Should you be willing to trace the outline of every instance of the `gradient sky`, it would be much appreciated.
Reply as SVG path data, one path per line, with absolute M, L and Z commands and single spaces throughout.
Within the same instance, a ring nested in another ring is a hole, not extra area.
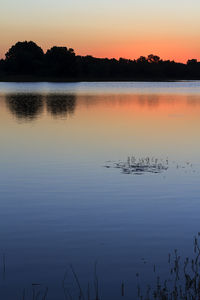
M 141 55 L 145 56 L 151 53 L 159 55 L 164 59 L 173 59 L 184 62 L 189 58 L 196 58 L 200 60 L 200 20 L 199 16 L 200 8 L 200 0 L 170 0 L 166 1 L 158 0 L 47 0 L 1 0 L 0 21 L 1 34 L 0 37 L 0 58 L 16 41 L 33 40 L 45 50 L 54 45 L 71 47 L 74 48 L 76 53 L 82 55 L 88 54 L 99 57 L 123 57 L 132 59 L 137 58 Z

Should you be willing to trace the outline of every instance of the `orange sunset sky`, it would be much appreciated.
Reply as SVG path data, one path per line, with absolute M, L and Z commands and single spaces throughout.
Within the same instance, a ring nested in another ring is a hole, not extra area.
M 1 30 L 0 41 L 0 57 L 4 57 L 5 52 L 17 41 L 32 40 L 34 41 L 45 50 L 55 45 L 60 46 L 65 46 L 74 48 L 76 54 L 84 55 L 89 54 L 98 57 L 113 57 L 117 58 L 121 57 L 134 59 L 142 55 L 146 56 L 152 53 L 158 55 L 164 59 L 172 59 L 186 63 L 187 59 L 196 58 L 200 61 L 200 20 L 199 16 L 200 8 L 200 0 L 170 0 L 166 1 L 156 0 L 73 0 L 12 0 L 14 1 L 1 0 L 1 11 L 0 26 Z

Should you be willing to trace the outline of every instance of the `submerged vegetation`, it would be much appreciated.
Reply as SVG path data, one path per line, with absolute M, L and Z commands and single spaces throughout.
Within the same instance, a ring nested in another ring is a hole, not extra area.
M 25 41 L 23 42 L 18 42 L 10 48 L 5 55 L 5 59 L 0 59 L 0 81 L 42 81 L 46 80 L 55 81 L 90 81 L 145 80 L 167 80 L 190 79 L 200 79 L 200 63 L 195 59 L 188 60 L 186 64 L 168 60 L 162 60 L 159 56 L 151 54 L 146 57 L 142 56 L 135 60 L 122 58 L 118 60 L 114 58 L 97 58 L 90 55 L 84 56 L 76 55 L 72 48 L 54 46 L 46 51 L 46 53 L 35 43 L 31 41 Z

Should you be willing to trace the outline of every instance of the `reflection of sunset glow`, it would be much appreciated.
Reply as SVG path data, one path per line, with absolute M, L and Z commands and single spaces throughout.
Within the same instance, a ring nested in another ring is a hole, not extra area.
M 112 117 L 117 115 L 126 116 L 135 115 L 140 118 L 145 115 L 147 117 L 156 116 L 156 119 L 161 119 L 165 116 L 174 115 L 182 115 L 192 117 L 200 112 L 200 100 L 198 95 L 175 95 L 145 94 L 115 94 L 95 95 L 57 94 L 49 94 L 45 95 L 39 94 L 20 94 L 14 95 L 6 95 L 1 99 L 5 99 L 5 103 L 1 101 L 2 107 L 6 107 L 15 115 L 20 118 L 24 116 L 24 118 L 28 117 L 30 112 L 32 117 L 42 113 L 46 115 L 56 115 L 61 116 L 68 115 L 69 111 L 72 114 L 77 113 L 80 111 L 94 110 L 95 115 L 105 114 L 111 110 L 116 113 Z M 43 107 L 42 111 L 39 110 Z
M 41 103 L 43 110 L 31 109 L 26 106 L 24 112 L 18 112 L 21 106 L 17 106 L 11 97 L 2 97 L 0 103 L 1 107 L 0 116 L 4 126 L 0 126 L 4 129 L 7 122 L 7 136 L 12 136 L 16 134 L 19 129 L 16 125 L 16 121 L 23 122 L 28 122 L 23 134 L 29 136 L 30 130 L 35 137 L 43 143 L 47 143 L 51 144 L 52 134 L 55 134 L 57 139 L 61 139 L 67 148 L 76 146 L 78 150 L 84 148 L 87 153 L 88 146 L 99 149 L 107 149 L 108 145 L 114 151 L 130 151 L 134 150 L 139 155 L 147 153 L 156 153 L 160 151 L 167 155 L 170 151 L 179 153 L 180 146 L 184 155 L 192 151 L 196 156 L 200 148 L 200 143 L 197 137 L 199 133 L 200 123 L 200 101 L 198 95 L 161 95 L 157 94 L 153 95 L 99 95 L 95 96 L 89 95 L 74 95 L 73 96 L 65 95 L 58 96 L 58 103 L 56 97 L 52 103 L 50 95 L 40 97 Z M 60 100 L 68 101 L 61 105 Z M 31 118 L 26 114 L 31 111 Z M 90 144 L 92 139 L 93 145 Z

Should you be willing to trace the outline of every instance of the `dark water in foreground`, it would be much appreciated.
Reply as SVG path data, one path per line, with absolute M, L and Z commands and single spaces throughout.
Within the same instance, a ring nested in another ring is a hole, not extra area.
M 23 288 L 30 292 L 32 283 L 40 283 L 42 288 L 49 287 L 48 300 L 63 299 L 62 281 L 66 270 L 72 264 L 85 291 L 88 281 L 93 282 L 94 262 L 98 262 L 98 273 L 101 299 L 120 299 L 120 284 L 123 279 L 126 284 L 126 299 L 132 299 L 135 292 L 136 282 L 136 272 L 140 273 L 145 282 L 152 282 L 152 271 L 154 263 L 160 267 L 160 272 L 164 275 L 168 252 L 177 247 L 184 256 L 189 255 L 192 248 L 192 238 L 200 229 L 200 141 L 199 137 L 200 123 L 200 82 L 180 82 L 176 83 L 102 83 L 62 84 L 38 83 L 30 84 L 0 83 L 0 216 L 0 298 L 5 300 L 10 299 L 22 299 Z M 147 157 L 164 161 L 168 160 L 168 169 L 160 173 L 124 174 L 121 169 L 113 167 L 115 162 L 126 161 L 128 156 L 134 155 L 137 159 Z M 66 281 L 72 293 L 76 290 L 70 269 Z M 111 168 L 105 168 L 108 163 Z

